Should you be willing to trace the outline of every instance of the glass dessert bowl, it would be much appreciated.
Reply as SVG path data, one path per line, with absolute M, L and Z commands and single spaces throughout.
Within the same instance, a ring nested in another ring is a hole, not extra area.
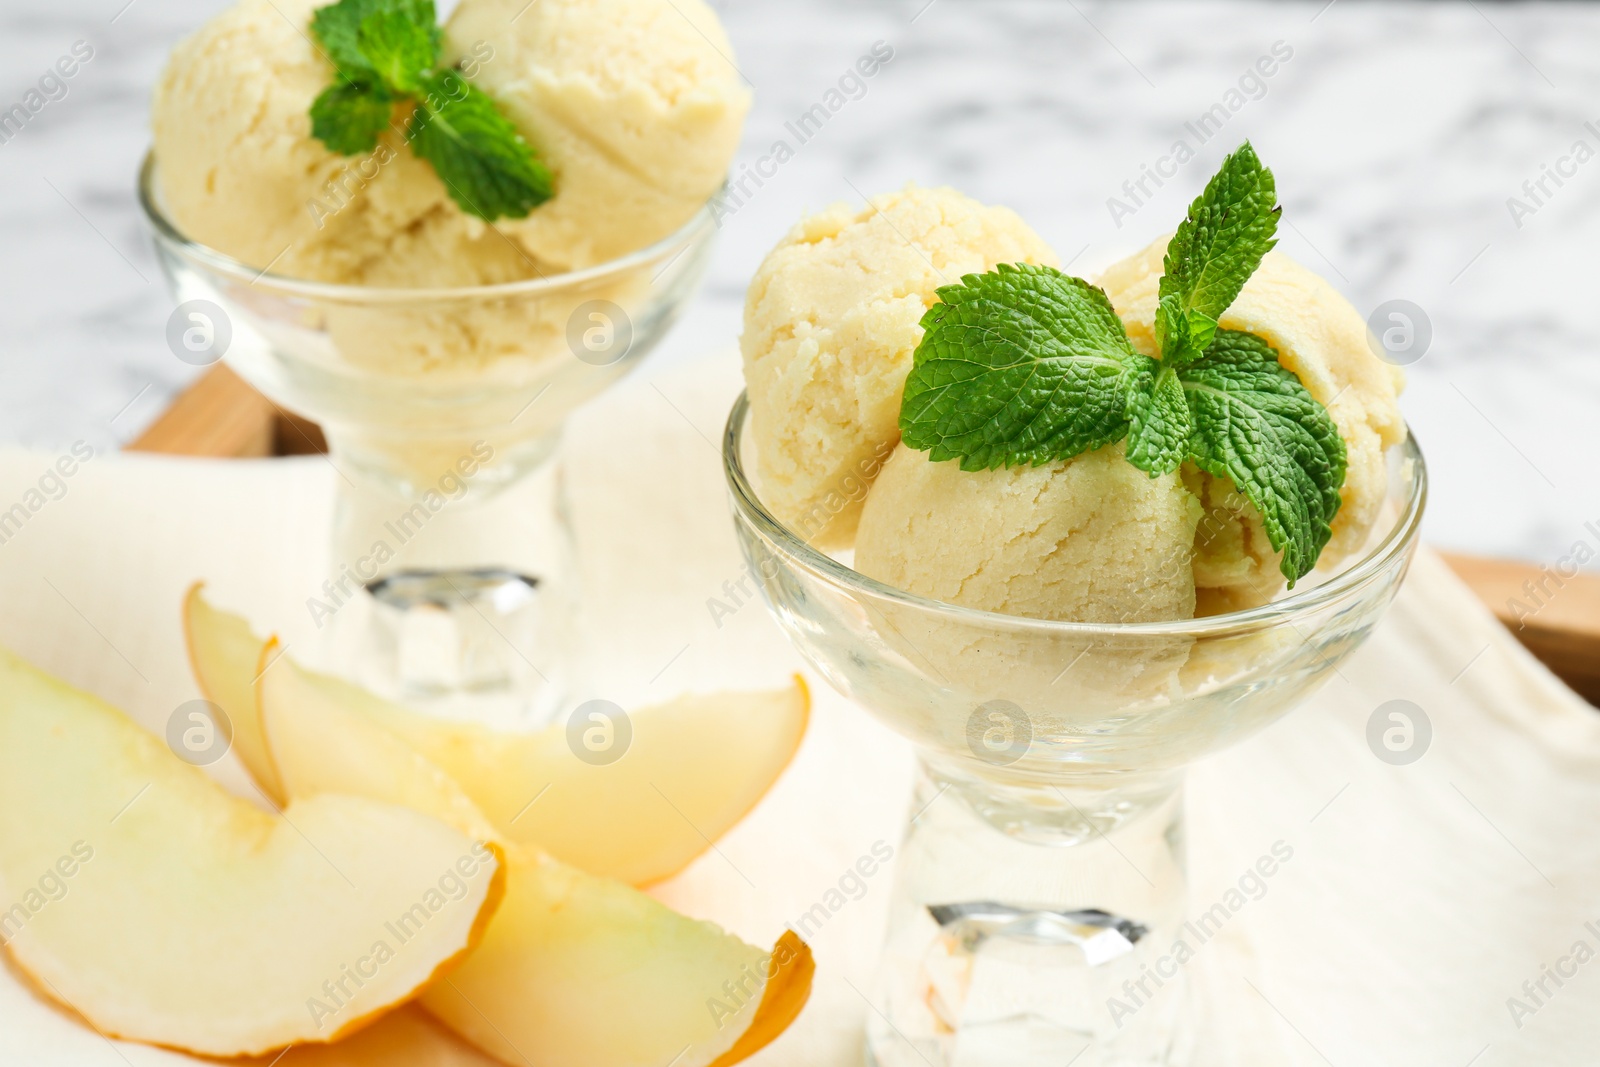
M 832 685 L 917 744 L 918 787 L 900 859 L 875 1012 L 869 1014 L 869 1052 L 881 1065 L 1006 1064 L 1178 1064 L 1190 1050 L 1183 970 L 1171 963 L 1186 913 L 1182 784 L 1186 765 L 1263 728 L 1301 701 L 1371 633 L 1398 589 L 1417 543 L 1427 484 L 1422 455 L 1412 438 L 1389 452 L 1389 498 L 1364 551 L 1331 574 L 1314 573 L 1280 600 L 1247 611 L 1162 623 L 1092 624 L 1039 620 L 955 606 L 890 588 L 815 548 L 767 509 L 754 476 L 748 397 L 739 397 L 723 442 L 736 534 L 772 612 L 797 649 Z
M 387 693 L 417 700 L 481 705 L 473 713 L 535 726 L 558 709 L 575 605 L 575 575 L 554 454 L 563 423 L 574 409 L 624 376 L 662 339 L 705 273 L 716 227 L 709 204 L 662 241 L 595 267 L 503 284 L 433 289 L 358 286 L 306 281 L 259 270 L 185 237 L 164 210 L 154 155 L 141 168 L 138 191 L 160 261 L 179 306 L 168 336 L 178 355 L 195 364 L 222 360 L 274 404 L 318 423 L 326 435 L 339 491 L 328 585 L 307 606 L 327 613 L 363 681 Z

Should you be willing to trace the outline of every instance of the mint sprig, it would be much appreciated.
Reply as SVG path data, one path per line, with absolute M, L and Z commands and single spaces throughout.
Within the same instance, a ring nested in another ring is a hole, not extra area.
M 1167 248 L 1160 282 L 1156 334 L 1163 360 L 1176 363 L 1192 362 L 1206 351 L 1222 313 L 1235 301 L 1245 282 L 1275 244 L 1275 233 L 1281 209 L 1276 204 L 1275 183 L 1271 172 L 1263 167 L 1248 141 L 1229 157 L 1192 205 Z
M 382 86 L 368 82 L 358 83 L 352 82 L 331 86 L 322 92 L 313 103 L 310 112 L 313 134 L 331 150 L 344 155 L 362 154 L 374 150 L 382 133 L 389 126 L 395 101 Z
M 396 7 L 373 12 L 363 17 L 357 32 L 357 46 L 376 74 L 380 84 L 394 92 L 415 96 L 425 92 L 425 83 L 440 59 L 441 43 L 435 26 L 416 23 L 408 12 Z
M 1037 464 L 1101 447 L 1126 434 L 1125 362 L 1135 356 L 1119 318 L 1102 290 L 1046 266 L 1001 265 L 994 273 L 965 276 L 961 284 L 939 288 L 940 302 L 928 310 L 920 322 L 925 332 L 904 390 L 900 422 L 903 440 L 937 460 L 960 458 L 962 470 L 988 469 L 1002 465 Z
M 1347 462 L 1346 445 L 1326 410 L 1306 390 L 1297 377 L 1279 363 L 1276 351 L 1259 337 L 1244 331 L 1220 330 L 1203 359 L 1179 372 L 1193 421 L 1187 456 L 1204 472 L 1229 479 L 1258 510 L 1273 547 L 1283 552 L 1279 567 L 1291 583 L 1311 570 L 1329 539 L 1331 522 L 1338 509 Z
M 1175 471 L 1188 455 L 1189 442 L 1194 428 L 1192 415 L 1179 374 L 1167 362 L 1140 355 L 1130 364 L 1130 376 L 1127 382 L 1126 405 L 1129 427 L 1126 455 L 1131 464 L 1154 475 Z
M 1155 323 L 1160 359 L 1136 353 L 1103 290 L 1047 267 L 1007 265 L 938 290 L 941 302 L 928 310 L 902 400 L 900 426 L 905 443 L 937 460 L 958 459 L 963 470 L 1050 463 L 1123 440 L 1128 461 L 1153 477 L 1171 473 L 1186 461 L 1232 482 L 1257 509 L 1290 586 L 1310 571 L 1328 541 L 1346 470 L 1346 447 L 1331 417 L 1263 339 L 1246 332 L 1218 328 L 1218 322 L 1274 244 L 1278 216 L 1274 180 L 1247 143 L 1227 159 L 1190 208 L 1166 252 Z
M 429 76 L 424 83 L 426 91 L 407 128 L 414 153 L 430 162 L 462 207 L 480 218 L 523 217 L 553 194 L 550 171 L 538 163 L 514 127 L 488 96 L 454 72 Z
M 436 65 L 442 48 L 442 33 L 437 25 L 434 0 L 341 0 L 313 11 L 310 30 L 343 80 L 360 81 L 375 73 L 375 65 L 361 45 L 360 36 L 362 25 L 368 16 L 394 12 L 408 23 L 425 30 L 432 43 L 429 67 Z
M 522 218 L 554 194 L 551 173 L 492 99 L 453 70 L 439 70 L 443 43 L 432 0 L 340 0 L 313 12 L 310 29 L 336 71 L 338 80 L 319 95 L 310 108 L 313 135 L 333 151 L 346 156 L 372 151 L 401 103 L 413 106 L 403 133 L 415 154 L 432 164 L 454 201 L 465 212 L 490 222 L 502 217 Z

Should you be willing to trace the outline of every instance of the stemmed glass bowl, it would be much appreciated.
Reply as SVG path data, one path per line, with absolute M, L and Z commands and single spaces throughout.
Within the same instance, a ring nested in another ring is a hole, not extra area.
M 919 779 L 897 871 L 888 937 L 868 1038 L 869 1054 L 881 1065 L 1048 1064 L 1052 1067 L 1184 1063 L 1192 1046 L 1185 993 L 1185 870 L 1182 783 L 1187 764 L 1262 729 L 1302 700 L 1367 637 L 1394 597 L 1415 548 L 1426 495 L 1426 467 L 1413 439 L 1390 451 L 1388 501 L 1364 554 L 1333 574 L 1309 576 L 1284 598 L 1252 610 L 1170 623 L 1094 624 L 1046 621 L 958 607 L 889 588 L 816 549 L 767 510 L 755 479 L 747 397 L 740 396 L 727 423 L 724 459 L 738 541 L 773 613 L 799 651 L 837 690 L 916 743 Z
M 167 334 L 176 354 L 198 364 L 220 358 L 274 404 L 318 423 L 326 435 L 339 493 L 328 583 L 306 595 L 318 629 L 331 622 L 352 672 L 382 691 L 458 711 L 536 725 L 560 706 L 576 611 L 575 571 L 554 451 L 567 415 L 630 371 L 663 337 L 697 287 L 708 261 L 717 225 L 708 204 L 671 235 L 648 247 L 591 268 L 503 284 L 429 289 L 351 286 L 284 277 L 250 266 L 184 237 L 164 208 L 153 154 L 142 166 L 138 190 L 160 262 L 179 304 Z

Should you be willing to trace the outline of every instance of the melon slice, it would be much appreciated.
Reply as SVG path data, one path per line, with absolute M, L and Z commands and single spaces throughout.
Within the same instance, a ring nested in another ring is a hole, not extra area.
M 183 613 L 185 639 L 192 672 L 204 697 L 224 710 L 233 729 L 233 748 L 260 789 L 280 807 L 286 799 L 267 754 L 255 708 L 254 677 L 265 641 L 255 635 L 246 619 L 212 607 L 202 595 L 203 582 L 194 582 L 185 595 Z
M 504 861 L 498 848 L 416 810 L 361 797 L 326 795 L 305 799 L 275 816 L 227 793 L 122 714 L 0 650 L 0 903 L 0 942 L 41 993 L 74 1010 L 102 1033 L 217 1056 L 263 1053 L 295 1043 L 332 1041 L 414 994 L 476 946 L 504 890 Z
M 756 805 L 790 763 L 803 737 L 809 720 L 810 696 L 801 677 L 779 690 L 687 696 L 630 714 L 631 740 L 620 760 L 597 766 L 578 758 L 569 744 L 565 722 L 536 733 L 513 734 L 442 720 L 394 704 L 343 680 L 317 675 L 303 676 L 317 692 L 303 691 L 300 698 L 352 707 L 379 722 L 456 779 L 489 820 L 511 840 L 535 844 L 554 857 L 590 873 L 644 886 L 674 875 L 703 853 Z M 185 610 L 191 653 L 202 689 L 231 715 L 242 758 L 267 793 L 280 788 L 275 770 L 258 771 L 260 727 L 255 709 L 236 709 L 239 688 L 255 677 L 264 642 L 252 636 L 246 621 L 207 605 L 197 588 L 190 591 Z
M 336 792 L 370 798 L 428 813 L 477 838 L 504 843 L 500 834 L 454 780 L 415 751 L 406 741 L 346 704 L 328 701 L 315 675 L 281 653 L 275 637 L 260 649 L 261 668 L 255 688 L 261 736 L 273 775 L 292 799 Z
M 787 689 L 686 696 L 630 715 L 631 739 L 621 758 L 604 766 L 587 763 L 574 752 L 564 723 L 540 732 L 517 734 L 432 717 L 392 703 L 342 679 L 307 674 L 301 699 L 354 708 L 399 736 L 451 776 L 508 839 L 528 843 L 581 870 L 644 886 L 673 876 L 700 855 L 756 805 L 792 759 L 806 730 L 810 696 L 799 675 Z
M 809 994 L 813 968 L 809 949 L 790 931 L 768 952 L 747 944 L 709 923 L 689 920 L 621 882 L 584 873 L 526 845 L 508 844 L 509 874 L 506 897 L 481 945 L 454 973 L 423 995 L 422 1005 L 468 1041 L 510 1064 L 543 1067 L 703 1067 L 736 1063 L 770 1042 L 797 1016 Z M 472 834 L 485 824 L 461 786 L 381 722 L 345 701 L 329 699 L 326 681 L 281 656 L 257 683 L 268 749 L 291 798 L 345 791 L 392 803 L 412 804 Z
M 643 886 L 672 877 L 699 856 L 752 810 L 791 762 L 807 729 L 810 703 L 805 683 L 797 674 L 789 687 L 775 690 L 686 695 L 630 714 L 631 739 L 621 759 L 600 766 L 584 761 L 575 752 L 564 723 L 538 733 L 506 735 L 475 725 L 445 722 L 404 709 L 384 709 L 385 721 L 459 781 L 488 817 L 513 840 L 533 842 L 557 858 L 583 870 Z
M 813 966 L 809 948 L 790 931 L 769 952 L 745 943 L 709 923 L 688 919 L 623 883 L 600 879 L 536 854 L 513 851 L 506 902 L 481 946 L 459 970 L 426 992 L 420 1003 L 465 1039 L 514 1067 L 530 1064 L 540 1067 L 723 1067 L 741 1061 L 775 1039 L 796 1018 L 809 995 Z

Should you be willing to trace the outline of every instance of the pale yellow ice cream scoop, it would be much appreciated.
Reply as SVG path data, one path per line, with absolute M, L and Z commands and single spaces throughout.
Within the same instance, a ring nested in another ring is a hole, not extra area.
M 556 196 L 522 220 L 506 220 L 501 226 L 535 257 L 568 270 L 601 263 L 666 237 L 684 224 L 719 190 L 737 146 L 751 97 L 734 65 L 734 52 L 713 10 L 702 0 L 535 0 L 463 0 L 448 23 L 447 59 L 472 52 L 475 42 L 488 41 L 496 52 L 482 64 L 475 82 L 502 106 L 554 172 Z
M 344 158 L 312 137 L 309 106 L 336 76 L 309 33 L 312 12 L 330 0 L 240 0 L 176 46 L 153 94 L 152 125 L 164 207 L 185 236 L 258 268 L 317 281 L 395 286 L 455 286 L 505 282 L 589 266 L 653 244 L 682 227 L 718 190 L 736 147 L 750 97 L 733 66 L 733 53 L 712 10 L 696 0 L 462 0 L 445 30 L 444 63 L 454 63 L 510 117 L 555 175 L 555 195 L 522 220 L 502 219 L 493 227 L 459 209 L 432 168 L 391 129 L 373 153 Z
M 1099 623 L 1134 623 L 1189 618 L 1195 613 L 1195 593 L 1190 561 L 1200 506 L 1174 473 L 1153 479 L 1127 462 L 1121 443 L 1045 465 L 962 471 L 957 460 L 937 462 L 903 444 L 897 448 L 866 497 L 855 544 L 855 569 L 896 588 L 955 605 L 1034 618 Z
M 1388 484 L 1385 449 L 1404 441 L 1406 429 L 1396 400 L 1404 381 L 1399 370 L 1377 358 L 1369 345 L 1366 321 L 1331 284 L 1281 252 L 1269 252 L 1220 321 L 1221 328 L 1252 332 L 1277 350 L 1280 364 L 1296 374 L 1311 396 L 1327 408 L 1347 447 L 1348 467 L 1330 539 L 1319 560 L 1319 568 L 1328 569 L 1362 549 L 1386 499 Z M 1200 589 L 1201 614 L 1251 606 L 1271 600 L 1286 584 L 1258 513 L 1230 484 L 1185 465 L 1180 473 L 1207 510 L 1196 531 L 1195 580 Z M 1167 237 L 1162 237 L 1142 251 L 1110 267 L 1098 281 L 1122 319 L 1134 348 L 1152 356 L 1157 352 L 1153 326 Z
M 154 91 L 151 118 L 160 187 L 167 212 L 185 236 L 258 269 L 319 281 L 357 282 L 400 241 L 423 227 L 449 226 L 465 235 L 468 220 L 456 210 L 428 164 L 412 155 L 395 134 L 387 133 L 374 154 L 346 159 L 312 138 L 308 111 L 313 100 L 331 83 L 332 69 L 310 42 L 308 26 L 319 0 L 239 0 L 175 46 Z M 478 280 L 477 263 L 464 248 L 457 266 L 463 281 Z
M 1034 619 L 1115 624 L 1168 621 L 1193 617 L 1196 603 L 1191 561 L 1199 506 L 1173 473 L 1154 479 L 1126 461 L 1121 443 L 1044 465 L 962 472 L 957 461 L 930 462 L 927 454 L 899 444 L 866 497 L 855 545 L 855 569 L 892 587 L 949 604 Z M 989 699 L 1006 699 L 1027 710 L 1038 730 L 1064 730 L 1062 718 L 1174 691 L 1192 642 L 1182 635 L 1153 635 L 1143 640 L 1107 643 L 1071 632 L 1043 634 L 969 623 L 884 602 L 869 609 L 884 642 L 934 675 Z
M 741 342 L 763 498 L 776 516 L 810 540 L 825 545 L 847 544 L 854 533 L 863 495 L 899 440 L 898 421 L 902 392 L 922 330 L 919 319 L 937 300 L 936 289 L 1003 263 L 1057 264 L 1055 253 L 1010 210 L 983 205 L 951 189 L 908 188 L 876 198 L 863 210 L 838 204 L 802 221 L 767 255 L 748 288 Z

